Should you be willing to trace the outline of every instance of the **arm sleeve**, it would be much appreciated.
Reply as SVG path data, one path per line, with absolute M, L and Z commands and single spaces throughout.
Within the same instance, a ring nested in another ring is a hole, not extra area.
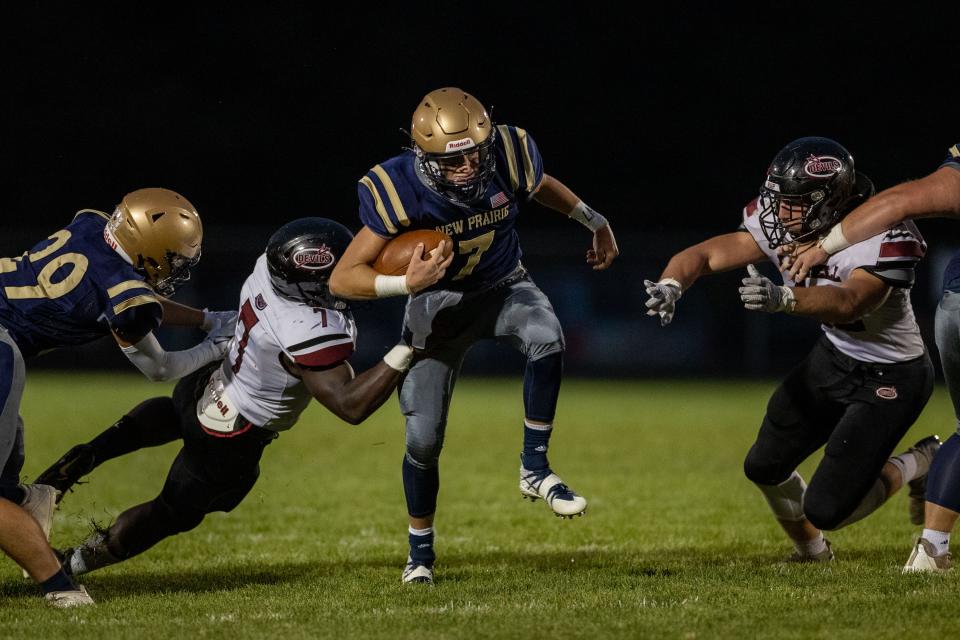
M 192 348 L 180 351 L 165 351 L 151 331 L 137 343 L 121 349 L 127 357 L 150 381 L 164 381 L 180 378 L 215 360 L 223 357 L 229 342 L 225 340 L 218 343 L 209 338 L 204 340 Z

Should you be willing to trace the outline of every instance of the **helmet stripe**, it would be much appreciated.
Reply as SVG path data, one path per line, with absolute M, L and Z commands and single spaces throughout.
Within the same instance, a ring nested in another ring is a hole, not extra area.
M 387 173 L 379 163 L 372 170 L 381 181 L 387 194 L 392 207 L 399 223 L 403 226 L 408 226 L 410 222 L 406 214 L 399 195 L 395 186 Z

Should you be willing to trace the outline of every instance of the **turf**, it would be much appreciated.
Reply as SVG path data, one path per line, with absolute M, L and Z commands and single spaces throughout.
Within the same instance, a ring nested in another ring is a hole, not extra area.
M 234 513 L 211 515 L 198 529 L 166 541 L 140 557 L 83 578 L 99 605 L 85 610 L 51 611 L 9 560 L 0 577 L 0 636 L 14 638 L 129 638 L 180 637 L 229 638 L 482 638 L 505 637 L 797 638 L 955 636 L 960 625 L 950 612 L 960 593 L 960 575 L 904 576 L 899 573 L 917 529 L 906 520 L 906 496 L 901 493 L 866 521 L 831 535 L 838 557 L 831 566 L 786 566 L 777 561 L 790 550 L 756 489 L 742 477 L 741 466 L 774 383 L 566 381 L 550 455 L 554 468 L 591 502 L 587 516 L 570 521 L 555 518 L 544 504 L 521 501 L 516 485 L 522 414 L 520 381 L 463 380 L 455 395 L 443 458 L 437 545 L 437 584 L 433 587 L 400 587 L 399 574 L 406 555 L 405 511 L 400 479 L 404 429 L 394 399 L 360 427 L 350 427 L 313 406 L 296 427 L 266 449 L 259 485 Z M 88 439 L 139 401 L 170 389 L 128 376 L 31 374 L 21 411 L 27 424 L 27 475 L 32 477 L 74 444 Z M 55 523 L 54 545 L 69 545 L 88 535 L 91 519 L 105 524 L 121 509 L 155 497 L 177 448 L 169 444 L 105 464 L 64 501 Z M 950 433 L 956 424 L 945 392 L 939 388 L 905 445 L 931 432 Z

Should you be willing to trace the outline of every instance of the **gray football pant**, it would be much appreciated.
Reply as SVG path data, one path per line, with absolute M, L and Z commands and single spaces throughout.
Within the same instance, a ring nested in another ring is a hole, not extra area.
M 936 311 L 935 322 L 935 338 L 939 353 L 945 379 L 958 421 L 958 433 L 960 433 L 960 293 L 945 291 Z
M 4 327 L 0 326 L 0 401 L 2 408 L 0 415 L 0 477 L 0 496 L 19 485 L 19 476 L 24 463 L 23 423 L 19 412 L 25 381 L 25 367 L 21 352 Z
M 521 268 L 497 286 L 478 292 L 434 291 L 415 296 L 408 301 L 404 321 L 404 331 L 415 348 L 427 350 L 427 357 L 416 362 L 404 379 L 399 392 L 401 409 L 406 419 L 406 439 L 407 459 L 416 467 L 423 469 L 436 467 L 443 443 L 450 401 L 462 362 L 471 345 L 482 339 L 495 339 L 510 345 L 531 360 L 562 352 L 564 348 L 562 329 L 550 302 Z

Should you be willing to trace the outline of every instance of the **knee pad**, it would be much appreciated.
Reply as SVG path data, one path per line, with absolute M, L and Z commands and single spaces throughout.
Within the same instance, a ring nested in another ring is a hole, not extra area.
M 407 421 L 406 456 L 412 465 L 425 469 L 437 466 L 443 443 L 442 436 L 444 425 L 415 416 L 408 416 Z
M 804 507 L 804 498 L 806 490 L 806 485 L 801 476 L 795 471 L 785 482 L 774 485 L 756 483 L 763 494 L 776 518 L 780 520 L 795 522 L 804 520 L 806 517 Z
M 743 467 L 745 476 L 752 482 L 760 486 L 776 486 L 788 481 L 793 476 L 788 476 L 786 481 L 783 479 L 784 475 L 784 471 L 779 464 L 758 452 L 757 445 L 754 445 L 748 453 L 744 461 Z

